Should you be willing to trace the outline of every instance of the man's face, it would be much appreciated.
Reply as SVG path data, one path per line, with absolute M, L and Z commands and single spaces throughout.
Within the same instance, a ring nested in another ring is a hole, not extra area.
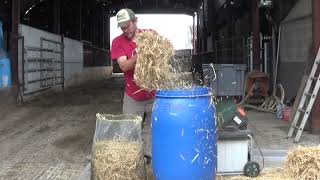
M 127 38 L 131 39 L 135 36 L 136 28 L 137 30 L 136 20 L 134 21 L 130 21 L 128 26 L 126 27 L 121 27 L 121 29 L 126 36 Z

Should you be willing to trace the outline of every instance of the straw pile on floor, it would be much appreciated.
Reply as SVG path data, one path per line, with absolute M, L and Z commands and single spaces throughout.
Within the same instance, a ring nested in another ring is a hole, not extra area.
M 154 32 L 150 31 L 147 31 L 140 34 L 137 40 L 138 57 L 135 70 L 134 77 L 136 84 L 143 89 L 148 91 L 157 90 L 162 90 L 175 89 L 181 87 L 185 87 L 187 83 L 183 80 L 179 80 L 180 75 L 178 74 L 176 69 L 173 68 L 173 65 L 177 63 L 174 57 L 175 50 L 171 42 L 166 38 Z
M 320 146 L 304 147 L 300 146 L 295 148 L 294 148 L 288 152 L 288 154 L 284 169 L 274 169 L 264 170 L 260 176 L 256 178 L 252 178 L 241 176 L 228 177 L 226 176 L 219 176 L 217 180 L 248 180 L 252 179 L 261 180 L 320 180 Z
M 93 162 L 92 160 L 94 180 L 143 180 L 145 176 L 144 162 L 143 157 L 142 147 L 141 143 L 136 142 L 120 141 L 98 141 L 93 148 Z
M 306 147 L 305 147 L 300 146 L 290 151 L 289 151 L 287 159 L 285 166 L 286 173 L 291 177 L 294 178 L 301 180 L 315 180 L 315 179 L 319 180 L 320 178 L 320 146 Z

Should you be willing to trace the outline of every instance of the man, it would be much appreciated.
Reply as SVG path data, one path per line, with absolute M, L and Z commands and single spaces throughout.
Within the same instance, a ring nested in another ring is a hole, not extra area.
M 134 13 L 131 9 L 121 9 L 116 15 L 117 22 L 123 33 L 119 36 L 114 39 L 112 43 L 111 54 L 111 58 L 117 61 L 121 70 L 124 72 L 124 76 L 126 85 L 125 88 L 125 92 L 123 100 L 123 114 L 133 114 L 141 116 L 144 120 L 142 127 L 142 136 L 144 152 L 145 156 L 151 157 L 151 115 L 154 93 L 145 91 L 138 87 L 134 81 L 134 71 L 138 55 L 137 52 L 136 38 L 141 31 L 137 26 L 137 19 Z

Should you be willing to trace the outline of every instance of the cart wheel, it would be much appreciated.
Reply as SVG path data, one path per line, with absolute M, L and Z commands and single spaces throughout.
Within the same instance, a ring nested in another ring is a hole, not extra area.
M 260 173 L 260 167 L 258 163 L 256 162 L 251 162 L 253 161 L 246 163 L 246 165 L 244 167 L 244 174 L 249 177 L 257 177 Z

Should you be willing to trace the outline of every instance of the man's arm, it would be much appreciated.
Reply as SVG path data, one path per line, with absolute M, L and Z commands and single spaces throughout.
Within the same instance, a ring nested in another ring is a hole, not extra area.
M 121 70 L 124 72 L 131 70 L 133 70 L 135 68 L 137 57 L 137 55 L 133 56 L 130 60 L 129 58 L 128 60 L 126 56 L 122 56 L 118 58 L 117 57 L 117 61 Z

